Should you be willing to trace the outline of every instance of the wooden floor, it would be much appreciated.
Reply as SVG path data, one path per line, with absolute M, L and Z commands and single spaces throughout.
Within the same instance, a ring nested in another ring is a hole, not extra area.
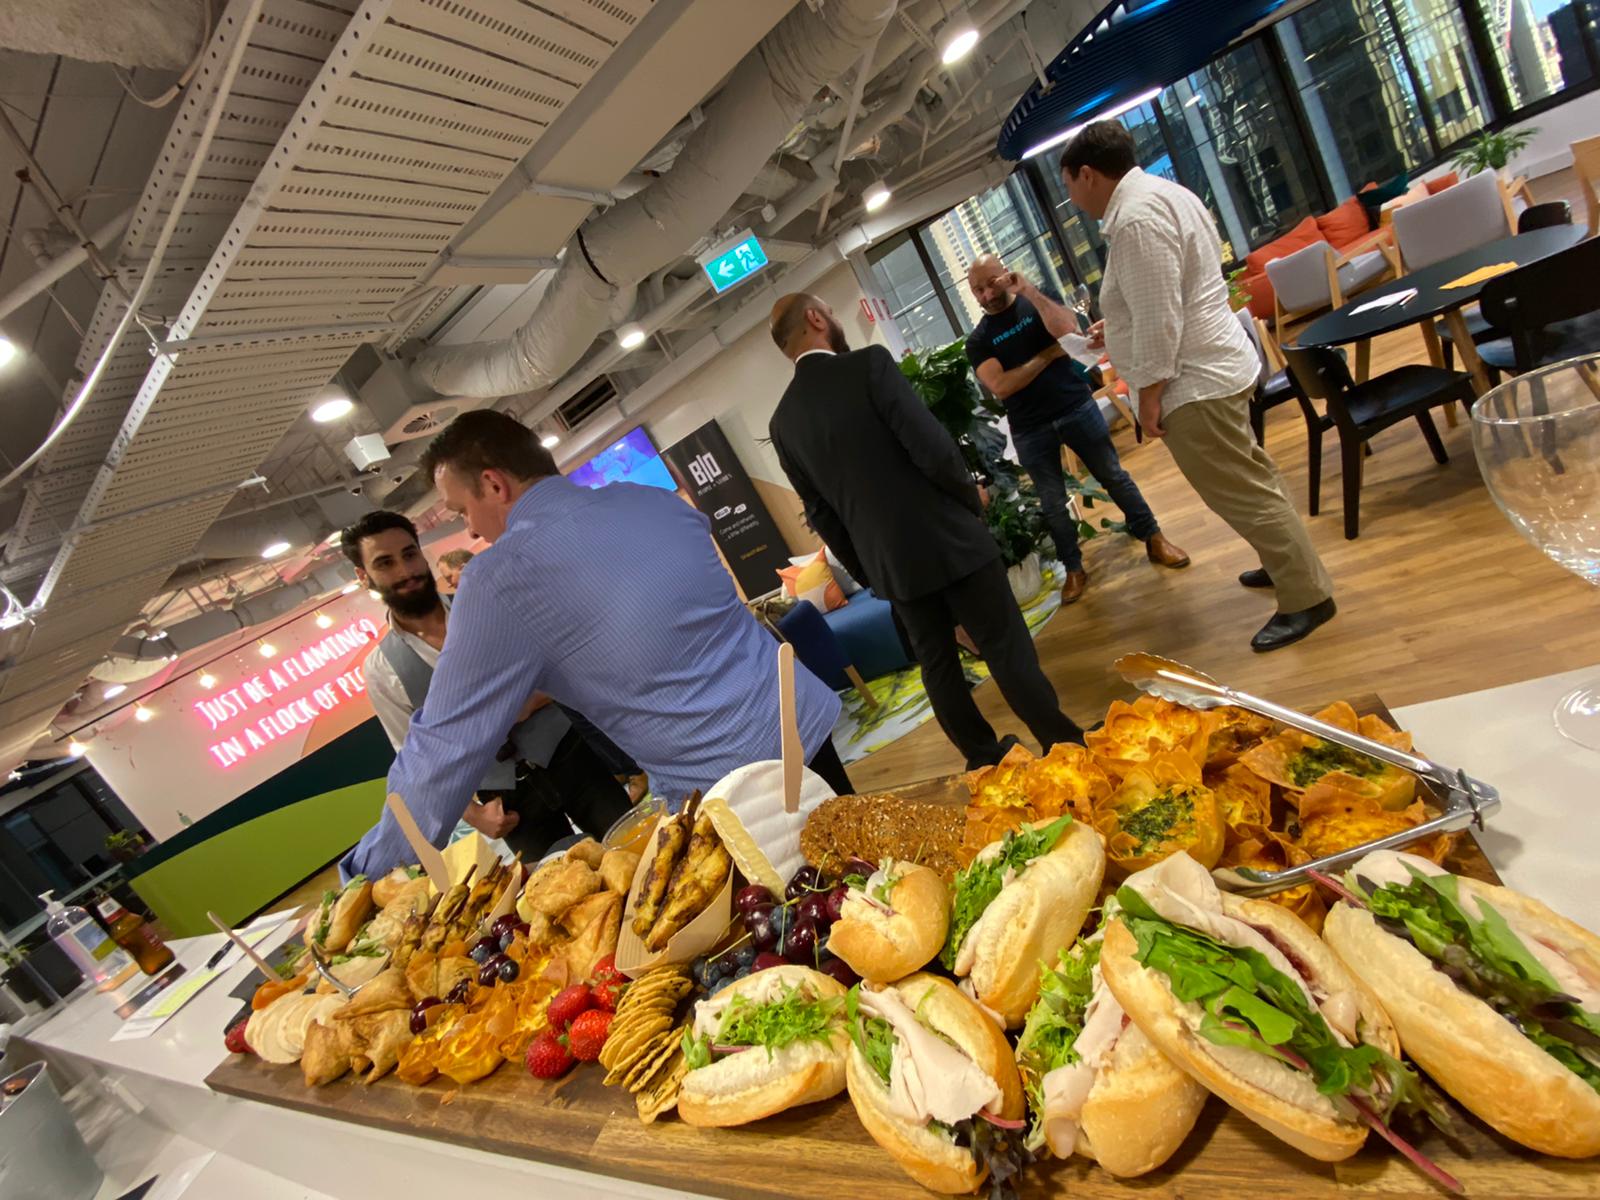
M 1118 429 L 1118 449 L 1168 535 L 1191 554 L 1193 565 L 1176 573 L 1147 564 L 1140 546 L 1126 538 L 1098 537 L 1083 548 L 1091 586 L 1081 601 L 1054 616 L 1036 639 L 1042 663 L 1069 714 L 1084 725 L 1100 719 L 1111 700 L 1136 694 L 1109 669 L 1116 656 L 1134 650 L 1151 650 L 1202 668 L 1228 684 L 1295 706 L 1312 707 L 1353 693 L 1376 692 L 1392 707 L 1501 685 L 1600 662 L 1600 599 L 1594 588 L 1552 563 L 1514 532 L 1481 485 L 1465 418 L 1452 430 L 1439 422 L 1450 463 L 1435 465 L 1414 422 L 1395 427 L 1374 439 L 1362 494 L 1360 538 L 1344 540 L 1337 437 L 1324 436 L 1322 514 L 1307 520 L 1314 542 L 1335 582 L 1339 616 L 1300 644 L 1262 656 L 1251 652 L 1248 640 L 1273 612 L 1272 592 L 1243 589 L 1237 573 L 1258 565 L 1250 550 L 1195 495 L 1159 442 L 1134 447 L 1131 431 Z M 875 790 L 961 769 L 964 762 L 931 720 L 848 770 L 858 790 Z M 1268 414 L 1267 443 L 1303 516 L 1307 511 L 1307 440 L 1303 418 L 1291 403 Z M 1414 327 L 1373 341 L 1371 374 L 1428 358 L 1420 334 Z M 1028 736 L 989 681 L 975 693 L 997 732 Z M 1568 198 L 1581 222 L 1584 208 L 1570 170 L 1534 181 L 1538 200 Z
M 1159 442 L 1135 446 L 1129 429 L 1117 430 L 1118 449 L 1169 536 L 1190 553 L 1194 564 L 1177 573 L 1147 564 L 1140 546 L 1124 537 L 1100 536 L 1083 548 L 1091 586 L 1081 602 L 1056 614 L 1035 641 L 1067 712 L 1084 725 L 1099 720 L 1111 700 L 1136 695 L 1109 667 L 1114 658 L 1131 650 L 1151 650 L 1200 667 L 1233 686 L 1307 709 L 1344 696 L 1375 691 L 1392 707 L 1488 688 L 1600 662 L 1600 595 L 1520 539 L 1480 483 L 1465 419 L 1452 430 L 1440 424 L 1450 463 L 1435 465 L 1414 422 L 1393 428 L 1374 439 L 1362 496 L 1362 535 L 1353 542 L 1342 538 L 1341 479 L 1336 436 L 1325 435 L 1322 514 L 1307 520 L 1315 543 L 1335 582 L 1339 616 L 1302 643 L 1264 656 L 1251 652 L 1248 639 L 1273 613 L 1272 592 L 1240 588 L 1237 573 L 1258 565 L 1251 552 L 1196 496 Z M 858 790 L 876 790 L 961 770 L 963 759 L 932 720 L 848 769 Z M 1307 442 L 1303 420 L 1292 403 L 1268 414 L 1267 443 L 1302 514 L 1306 514 Z M 1428 358 L 1419 332 L 1413 328 L 1374 341 L 1371 374 Z M 1566 198 L 1583 221 L 1583 200 L 1572 171 L 1566 170 L 1533 182 L 1539 201 Z M 1000 733 L 1016 733 L 1034 745 L 989 681 L 975 692 L 980 706 Z M 315 900 L 338 879 L 331 866 L 269 908 Z

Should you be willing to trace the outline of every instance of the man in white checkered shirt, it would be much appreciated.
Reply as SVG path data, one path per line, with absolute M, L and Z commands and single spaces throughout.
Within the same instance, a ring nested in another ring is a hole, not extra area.
M 1105 319 L 1090 330 L 1090 348 L 1105 348 L 1114 367 L 1138 394 L 1139 420 L 1146 433 L 1165 441 L 1180 469 L 1206 504 L 1255 549 L 1263 566 L 1239 576 L 1245 587 L 1275 587 L 1279 609 L 1251 641 L 1255 651 L 1270 651 L 1299 641 L 1336 614 L 1332 584 L 1272 460 L 1253 438 L 1247 411 L 1261 366 L 1255 351 L 1228 302 L 1219 241 L 1211 213 L 1193 192 L 1138 168 L 1132 136 L 1114 120 L 1090 123 L 1071 140 L 1061 158 L 1062 179 L 1074 204 L 1101 222 L 1109 257 L 1098 300 Z

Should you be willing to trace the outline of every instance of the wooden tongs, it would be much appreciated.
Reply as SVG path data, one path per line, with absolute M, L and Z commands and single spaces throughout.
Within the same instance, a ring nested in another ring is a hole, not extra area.
M 1229 688 L 1203 672 L 1155 654 L 1140 652 L 1120 657 L 1113 665 L 1127 682 L 1150 694 L 1200 711 L 1233 705 L 1410 772 L 1429 785 L 1440 814 L 1414 827 L 1280 871 L 1264 871 L 1247 867 L 1216 868 L 1212 873 L 1221 888 L 1245 895 L 1271 894 L 1311 882 L 1312 873 L 1333 874 L 1375 850 L 1398 849 L 1441 833 L 1484 827 L 1484 818 L 1499 812 L 1501 802 L 1498 791 L 1467 774 L 1348 731 L 1264 699 Z

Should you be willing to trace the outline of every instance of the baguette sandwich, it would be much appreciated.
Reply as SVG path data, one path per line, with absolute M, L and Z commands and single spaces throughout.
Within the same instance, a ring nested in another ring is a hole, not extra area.
M 870 876 L 848 875 L 844 881 L 849 889 L 839 919 L 831 928 L 827 948 L 864 979 L 876 983 L 892 982 L 922 968 L 938 955 L 948 933 L 949 890 L 940 875 L 926 867 L 888 857 Z
M 1032 1117 L 1025 1146 L 1035 1152 L 1046 1146 L 1055 1157 L 1067 1158 L 1076 1152 L 1095 1161 L 1113 1175 L 1133 1178 L 1164 1164 L 1187 1137 L 1207 1099 L 1207 1090 L 1169 1061 L 1137 1026 L 1131 1024 L 1104 981 L 1099 961 L 1102 940 L 1096 935 L 1061 953 L 1056 968 L 1042 965 L 1040 997 L 1029 1014 L 1015 1051 Z
M 344 951 L 373 912 L 372 885 L 364 876 L 354 876 L 340 891 L 328 891 L 324 895 L 319 908 L 313 915 L 307 929 L 307 942 L 323 953 L 330 955 Z
M 1021 1130 L 1025 1104 L 1015 1063 L 1003 1033 L 971 999 L 945 979 L 919 973 L 888 986 L 857 985 L 846 997 L 846 1016 L 852 1042 L 845 1062 L 849 1094 L 862 1125 L 914 1180 L 937 1193 L 958 1194 L 975 1191 L 990 1173 L 989 1151 L 997 1145 L 996 1130 Z
M 1359 860 L 1345 877 L 1345 889 L 1326 921 L 1324 937 L 1352 972 L 1376 994 L 1392 1016 L 1407 1053 L 1454 1098 L 1502 1134 L 1544 1154 L 1575 1158 L 1600 1154 L 1600 939 L 1537 901 L 1512 890 L 1453 875 L 1428 860 L 1409 854 L 1378 850 Z
M 679 1116 L 690 1125 L 717 1127 L 742 1125 L 800 1105 L 831 1098 L 844 1090 L 847 1040 L 844 1024 L 844 987 L 829 976 L 803 966 L 787 965 L 757 972 L 733 982 L 697 1004 L 693 1023 L 682 1039 L 687 1068 L 677 1100 Z
M 983 849 L 956 877 L 952 888 L 951 915 L 941 963 L 963 981 L 961 987 L 1009 1028 L 1019 1026 L 1039 994 L 1038 963 L 1051 961 L 1076 938 L 1098 894 L 1105 868 L 1104 844 L 1098 832 L 1065 814 L 1051 822 L 1026 823 Z
M 1330 1162 L 1346 1159 L 1361 1149 L 1370 1128 L 1380 1133 L 1434 1179 L 1456 1190 L 1459 1185 L 1391 1131 L 1386 1120 L 1398 1106 L 1428 1107 L 1415 1071 L 1397 1061 L 1400 1048 L 1393 1025 L 1379 1003 L 1305 923 L 1280 906 L 1221 893 L 1205 868 L 1182 852 L 1129 877 L 1117 894 L 1119 910 L 1107 926 L 1100 960 L 1104 980 L 1128 1016 L 1171 1061 L 1255 1123 L 1313 1158 Z

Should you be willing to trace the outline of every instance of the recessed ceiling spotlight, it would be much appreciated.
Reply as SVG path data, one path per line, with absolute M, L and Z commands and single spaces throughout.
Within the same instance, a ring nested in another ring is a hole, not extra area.
M 980 31 L 969 22 L 963 19 L 955 19 L 945 25 L 937 40 L 943 65 L 952 65 L 969 55 L 980 39 Z
M 646 339 L 647 335 L 643 327 L 637 324 L 628 324 L 621 327 L 617 330 L 618 345 L 624 350 L 631 350 L 642 344 Z
M 0 337 L 0 366 L 4 366 L 16 358 L 19 352 L 15 344 L 5 337 Z
M 120 683 L 116 683 L 107 686 L 103 692 L 103 699 L 108 700 L 114 699 L 126 691 L 126 685 Z
M 892 193 L 887 184 L 880 180 L 869 186 L 863 194 L 863 203 L 867 212 L 874 212 L 884 207 L 891 197 Z
M 554 434 L 546 434 L 541 439 L 541 447 L 548 449 L 552 449 L 560 444 L 560 437 Z
M 354 402 L 347 396 L 337 396 L 325 400 L 315 406 L 311 411 L 312 420 L 319 423 L 331 423 L 348 415 L 354 409 Z
M 289 542 L 285 541 L 277 541 L 270 544 L 263 548 L 261 555 L 264 558 L 269 559 L 278 557 L 287 552 L 291 547 Z

